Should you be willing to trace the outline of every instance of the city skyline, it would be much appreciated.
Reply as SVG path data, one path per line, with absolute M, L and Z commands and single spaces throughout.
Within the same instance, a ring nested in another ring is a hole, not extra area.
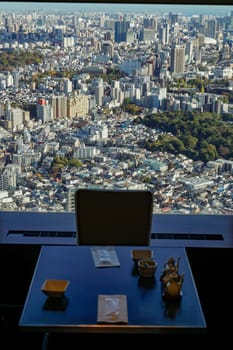
M 143 13 L 151 13 L 149 14 L 175 12 L 187 16 L 198 15 L 223 16 L 227 15 L 231 11 L 233 11 L 233 6 L 223 4 L 219 5 L 194 4 L 152 4 L 144 3 L 146 4 L 134 3 L 113 3 L 110 1 L 105 3 L 85 2 L 42 2 L 44 3 L 31 1 L 25 2 L 8 2 L 0 1 L 0 12 L 5 10 L 14 12 L 35 10 L 36 11 L 52 11 L 54 12 L 63 10 L 66 11 L 79 11 L 100 12 L 109 13 L 120 12 Z M 110 5 L 106 11 L 106 3 Z
M 154 194 L 154 207 L 156 212 L 209 213 L 232 213 L 232 185 L 230 178 L 233 168 L 231 127 L 233 111 L 232 89 L 233 85 L 232 57 L 233 51 L 233 11 L 227 16 L 200 16 L 191 17 L 172 12 L 174 7 L 170 6 L 169 11 L 161 14 L 129 12 L 129 5 L 121 6 L 121 12 L 114 13 L 112 7 L 106 12 L 85 11 L 71 10 L 75 4 L 68 4 L 65 12 L 63 3 L 59 10 L 40 10 L 21 7 L 22 13 L 13 8 L 5 12 L 0 10 L 1 22 L 1 73 L 0 78 L 1 142 L 0 210 L 73 211 L 73 190 L 78 187 L 131 188 L 150 188 Z M 79 4 L 87 8 L 88 4 Z

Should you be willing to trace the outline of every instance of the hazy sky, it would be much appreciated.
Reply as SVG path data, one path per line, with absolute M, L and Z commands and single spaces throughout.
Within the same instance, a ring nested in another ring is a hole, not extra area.
M 152 13 L 172 12 L 176 12 L 181 13 L 185 15 L 193 15 L 198 14 L 223 16 L 228 14 L 233 10 L 233 6 L 227 6 L 223 5 L 219 6 L 194 4 L 188 5 L 183 5 L 171 4 L 167 5 L 149 4 L 144 4 L 120 3 L 118 4 L 109 2 L 106 7 L 106 3 L 89 3 L 67 2 L 35 2 L 31 1 L 25 2 L 8 2 L 0 1 L 0 11 L 3 10 L 17 11 L 22 10 L 41 10 L 48 11 L 52 9 L 55 10 L 87 11 L 112 12 L 129 12 L 133 13 L 138 12 L 153 14 Z

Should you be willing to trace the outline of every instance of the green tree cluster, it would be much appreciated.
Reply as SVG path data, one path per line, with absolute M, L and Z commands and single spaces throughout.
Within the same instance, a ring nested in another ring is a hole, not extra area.
M 0 71 L 11 71 L 17 67 L 23 67 L 24 65 L 37 64 L 41 62 L 42 62 L 43 57 L 42 53 L 36 51 L 32 52 L 28 52 L 6 51 L 0 51 Z
M 54 174 L 61 172 L 65 167 L 77 167 L 77 168 L 82 166 L 82 162 L 79 160 L 75 158 L 69 158 L 62 156 L 55 156 L 53 160 L 51 169 Z
M 233 160 L 233 115 L 222 115 L 214 113 L 204 112 L 205 113 L 191 112 L 176 111 L 174 112 L 161 112 L 154 114 L 147 115 L 143 118 L 138 117 L 135 121 L 137 123 L 142 123 L 148 127 L 155 128 L 163 132 L 156 141 L 146 140 L 145 144 L 146 148 L 152 151 L 166 151 L 175 154 L 183 154 L 194 160 L 200 160 L 206 162 L 220 158 L 231 160 Z

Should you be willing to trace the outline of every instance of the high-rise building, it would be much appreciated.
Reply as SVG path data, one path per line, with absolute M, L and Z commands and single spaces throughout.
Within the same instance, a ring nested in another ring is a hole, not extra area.
M 41 98 L 42 99 L 38 99 L 37 105 L 36 108 L 37 118 L 43 122 L 44 123 L 48 121 L 53 119 L 52 110 L 52 108 L 45 99 Z
M 62 95 L 57 96 L 53 95 L 52 97 L 49 97 L 48 102 L 52 107 L 53 118 L 56 119 L 63 118 L 67 116 L 67 97 Z
M 169 40 L 169 35 L 170 27 L 168 23 L 166 23 L 162 25 L 159 29 L 159 39 L 162 44 L 163 45 L 164 45 L 168 44 Z
M 127 40 L 127 33 L 130 27 L 130 22 L 128 21 L 116 21 L 115 24 L 115 42 L 126 42 Z
M 179 17 L 178 13 L 169 13 L 169 19 L 171 23 L 171 25 L 176 25 L 174 24 L 178 23 L 178 19 Z
M 101 106 L 102 104 L 102 99 L 104 95 L 104 86 L 103 79 L 101 78 L 96 78 L 92 80 L 92 88 L 94 92 L 97 106 Z
M 113 57 L 114 53 L 114 48 L 113 43 L 109 42 L 104 42 L 102 45 L 102 51 L 104 55 L 108 55 L 109 57 Z
M 230 18 L 230 28 L 233 29 L 233 11 L 231 11 Z
M 72 97 L 68 97 L 67 100 L 67 117 L 70 118 L 80 117 L 84 117 L 88 114 L 89 110 L 89 98 L 87 95 L 81 94 L 76 94 L 74 93 Z
M 207 21 L 207 26 L 206 35 L 211 38 L 216 39 L 216 34 L 219 29 L 219 25 L 216 19 L 214 18 Z
M 7 190 L 12 187 L 16 188 L 16 173 L 15 169 L 16 165 L 12 164 L 8 164 L 5 168 L 1 175 L 0 176 L 0 190 Z
M 185 54 L 185 50 L 183 46 L 179 45 L 174 45 L 171 50 L 171 73 L 173 74 L 182 73 L 184 72 Z
M 24 118 L 24 112 L 22 109 L 18 108 L 13 108 L 15 109 L 12 109 L 6 114 L 5 127 L 13 131 L 16 131 L 23 128 Z

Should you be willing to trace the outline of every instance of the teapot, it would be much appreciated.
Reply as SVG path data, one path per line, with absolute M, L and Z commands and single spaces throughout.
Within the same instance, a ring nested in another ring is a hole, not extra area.
M 160 278 L 162 285 L 162 293 L 165 298 L 171 299 L 175 299 L 179 298 L 182 294 L 182 291 L 181 291 L 183 283 L 184 278 L 184 274 L 179 274 L 179 268 L 180 256 L 177 260 L 177 264 L 174 258 L 170 257 L 166 263 L 164 264 L 164 268 L 162 274 Z

